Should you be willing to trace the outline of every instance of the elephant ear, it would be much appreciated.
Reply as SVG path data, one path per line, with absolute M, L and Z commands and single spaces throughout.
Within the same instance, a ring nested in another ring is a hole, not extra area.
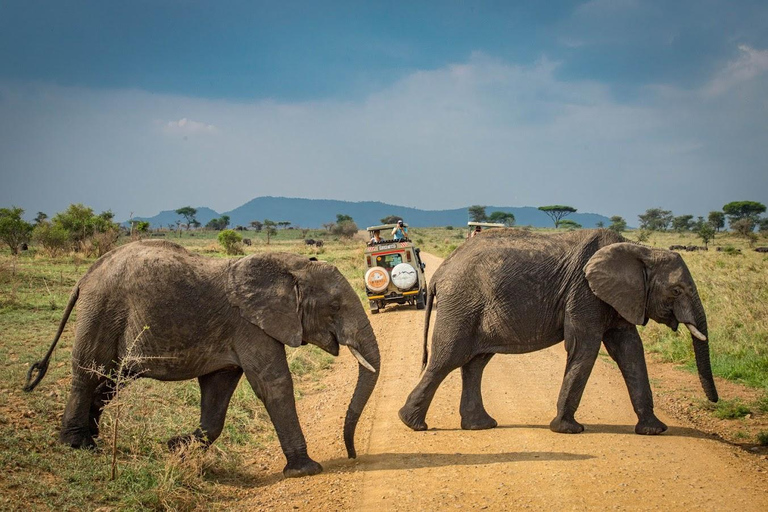
M 302 342 L 302 324 L 300 302 L 300 291 L 298 281 L 286 267 L 272 255 L 262 255 L 243 258 L 231 264 L 227 278 L 227 295 L 231 304 L 239 309 L 241 316 L 264 331 L 271 337 L 291 347 L 299 347 Z
M 617 243 L 601 248 L 591 257 L 584 268 L 586 278 L 591 289 L 597 297 L 611 306 L 625 319 L 635 325 L 643 325 L 646 321 L 646 263 L 650 258 L 650 250 L 641 246 L 629 243 Z

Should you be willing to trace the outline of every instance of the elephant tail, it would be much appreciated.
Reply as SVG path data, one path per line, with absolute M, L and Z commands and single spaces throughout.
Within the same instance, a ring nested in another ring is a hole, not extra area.
M 430 318 L 436 291 L 435 285 L 431 283 L 427 288 L 427 299 L 425 311 L 424 333 L 423 350 L 422 365 L 421 372 L 425 370 L 428 360 L 428 339 Z
M 79 296 L 79 282 L 74 288 L 71 294 L 56 335 L 47 353 L 43 359 L 34 363 L 28 371 L 26 384 L 23 389 L 27 392 L 32 391 L 44 377 L 47 371 L 50 359 L 63 331 L 74 306 Z M 34 371 L 37 371 L 37 375 L 33 378 Z

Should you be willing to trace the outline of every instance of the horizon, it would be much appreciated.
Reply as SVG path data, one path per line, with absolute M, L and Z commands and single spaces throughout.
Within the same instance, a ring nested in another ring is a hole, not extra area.
M 122 218 L 152 215 L 174 205 L 200 204 L 222 213 L 262 196 L 353 201 L 377 201 L 430 211 L 450 210 L 478 204 L 517 207 L 562 204 L 608 217 L 619 215 L 632 225 L 649 207 L 702 217 L 735 200 L 768 201 L 768 3 L 753 1 L 675 2 L 627 0 L 558 1 L 534 5 L 477 1 L 357 3 L 337 0 L 320 5 L 304 0 L 284 5 L 244 1 L 182 3 L 141 1 L 119 4 L 82 0 L 66 4 L 12 0 L 4 5 L 0 34 L 0 207 L 20 206 L 32 218 L 39 210 L 52 215 L 77 202 Z

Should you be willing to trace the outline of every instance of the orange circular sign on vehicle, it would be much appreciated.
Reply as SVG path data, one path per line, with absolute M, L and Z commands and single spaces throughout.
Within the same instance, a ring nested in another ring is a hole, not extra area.
M 389 275 L 385 269 L 381 267 L 372 267 L 365 273 L 365 282 L 368 289 L 375 292 L 380 292 L 386 290 L 390 280 Z

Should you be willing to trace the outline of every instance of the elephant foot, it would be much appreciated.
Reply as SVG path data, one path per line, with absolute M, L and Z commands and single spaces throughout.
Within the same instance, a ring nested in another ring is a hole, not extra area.
M 461 428 L 465 430 L 482 430 L 495 428 L 498 424 L 496 420 L 486 413 L 482 415 L 477 415 L 471 418 L 462 416 L 461 424 Z
M 90 429 L 63 429 L 60 434 L 59 439 L 60 442 L 73 448 L 86 449 L 96 449 L 97 445 L 94 439 L 90 434 Z
M 551 421 L 550 426 L 550 430 L 554 432 L 561 433 L 566 433 L 571 434 L 580 433 L 584 431 L 584 426 L 579 423 L 573 419 L 556 418 Z
M 283 470 L 283 474 L 285 478 L 294 478 L 317 475 L 323 471 L 323 467 L 318 463 L 307 456 L 302 458 L 289 461 Z
M 652 418 L 646 420 L 642 420 L 638 422 L 635 428 L 635 433 L 641 435 L 656 435 L 660 434 L 664 432 L 668 429 L 667 425 L 662 422 L 654 416 L 650 417 Z
M 407 405 L 399 409 L 398 415 L 401 420 L 404 424 L 410 428 L 415 431 L 423 431 L 428 429 L 426 422 L 422 419 L 418 419 L 418 415 L 413 412 L 409 412 Z

